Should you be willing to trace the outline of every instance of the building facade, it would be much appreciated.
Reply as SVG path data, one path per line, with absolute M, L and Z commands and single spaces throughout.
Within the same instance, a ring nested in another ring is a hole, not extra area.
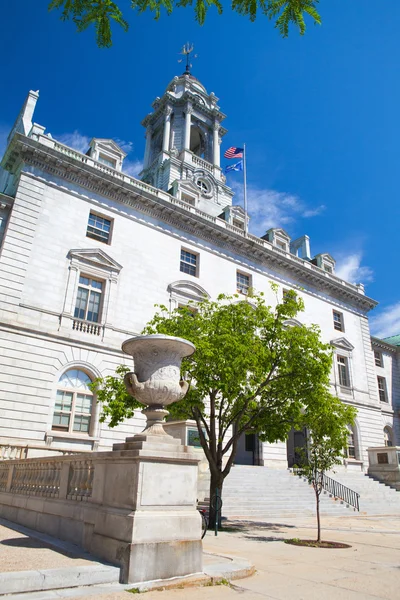
M 399 443 L 398 345 L 370 338 L 368 313 L 377 303 L 365 295 L 364 287 L 346 282 L 335 275 L 335 260 L 327 253 L 312 257 L 308 235 L 294 240 L 281 228 L 270 229 L 262 238 L 246 233 L 244 210 L 232 204 L 233 195 L 219 166 L 224 117 L 216 97 L 188 72 L 172 80 L 162 97 L 153 101 L 153 112 L 142 121 L 146 131 L 146 147 L 141 180 L 123 172 L 124 153 L 113 140 L 94 138 L 85 155 L 58 142 L 32 119 L 39 92 L 30 92 L 11 132 L 1 164 L 0 191 L 0 441 L 4 454 L 23 451 L 31 456 L 51 452 L 105 450 L 144 428 L 144 418 L 140 413 L 114 430 L 99 421 L 100 409 L 88 385 L 96 377 L 114 374 L 116 366 L 129 360 L 121 351 L 122 341 L 138 334 L 154 313 L 154 304 L 163 304 L 172 308 L 223 293 L 238 293 L 245 296 L 250 288 L 263 292 L 272 305 L 277 301 L 269 283 L 278 283 L 281 296 L 293 288 L 305 301 L 300 323 L 320 325 L 323 340 L 334 347 L 331 383 L 334 394 L 358 409 L 357 424 L 349 434 L 348 462 L 359 467 L 367 461 L 367 447 Z M 255 436 L 243 436 L 236 462 L 281 467 L 291 466 L 295 460 L 294 448 L 304 442 L 304 432 L 292 432 L 286 443 L 260 444 Z M 184 430 L 185 443 L 193 443 L 193 425 L 189 423 Z

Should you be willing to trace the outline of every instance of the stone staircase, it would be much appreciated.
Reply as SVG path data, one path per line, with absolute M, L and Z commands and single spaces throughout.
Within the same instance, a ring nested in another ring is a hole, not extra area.
M 293 474 L 288 470 L 277 470 L 265 467 L 235 465 L 224 483 L 222 516 L 228 518 L 247 517 L 270 518 L 278 518 L 315 515 L 315 495 L 313 490 L 306 480 Z M 333 516 L 367 514 L 400 514 L 400 493 L 393 490 L 369 478 L 361 472 L 342 472 L 328 475 L 356 492 L 360 493 L 360 513 L 340 500 L 336 500 L 326 492 L 321 493 L 320 506 L 321 514 Z
M 334 473 L 326 473 L 332 478 L 360 494 L 360 514 L 375 515 L 400 515 L 400 492 L 378 481 L 359 471 L 339 469 Z

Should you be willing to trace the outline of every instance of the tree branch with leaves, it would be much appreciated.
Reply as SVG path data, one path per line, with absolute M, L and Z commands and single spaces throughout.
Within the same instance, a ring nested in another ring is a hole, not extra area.
M 341 464 L 347 444 L 349 426 L 354 424 L 357 409 L 344 403 L 324 390 L 321 390 L 318 402 L 308 404 L 303 416 L 303 424 L 307 429 L 308 438 L 307 443 L 307 449 L 298 450 L 299 455 L 302 455 L 303 463 L 300 472 L 312 486 L 315 494 L 316 504 L 317 532 L 317 543 L 321 543 L 320 500 L 320 496 L 324 489 L 324 479 L 326 472 L 331 470 L 336 465 Z
M 121 2 L 117 3 L 112 0 L 52 0 L 49 5 L 49 10 L 57 9 L 61 10 L 61 20 L 71 20 L 76 25 L 77 31 L 81 32 L 92 25 L 95 27 L 96 41 L 100 48 L 112 47 L 112 24 L 116 23 L 126 32 L 129 27 L 120 7 Z M 306 18 L 310 17 L 314 24 L 321 24 L 321 18 L 317 10 L 319 0 L 232 0 L 231 9 L 239 14 L 248 17 L 253 23 L 259 14 L 266 16 L 269 20 L 273 21 L 282 37 L 287 37 L 291 26 L 296 27 L 302 36 L 306 30 Z M 158 20 L 163 12 L 169 16 L 176 9 L 190 6 L 194 8 L 195 19 L 200 25 L 204 24 L 209 8 L 214 7 L 219 14 L 223 14 L 223 6 L 220 0 L 131 0 L 131 8 L 139 14 L 148 10 L 154 14 L 154 18 Z
M 182 361 L 182 374 L 191 385 L 184 399 L 169 407 L 172 419 L 195 419 L 201 444 L 209 464 L 211 478 L 210 499 L 218 488 L 222 493 L 223 483 L 231 470 L 239 437 L 247 432 L 257 432 L 262 441 L 273 442 L 285 440 L 291 428 L 301 426 L 307 407 L 318 406 L 321 391 L 327 393 L 332 360 L 331 347 L 320 340 L 320 332 L 317 326 L 292 326 L 286 322 L 296 317 L 303 308 L 303 301 L 291 290 L 281 304 L 277 299 L 274 307 L 268 306 L 262 293 L 240 301 L 238 296 L 219 296 L 217 300 L 204 300 L 195 305 L 195 310 L 190 306 L 169 311 L 165 306 L 158 306 L 159 310 L 144 329 L 143 334 L 163 334 L 180 337 L 190 341 L 197 347 L 194 355 Z M 121 389 L 122 373 L 114 381 L 112 377 L 95 383 L 98 397 L 103 402 L 103 417 L 112 419 L 110 425 L 114 426 L 133 414 L 132 399 L 128 401 L 124 412 L 124 393 Z M 114 384 L 120 394 L 116 400 L 113 395 Z M 213 526 L 215 515 L 211 506 L 210 521 Z

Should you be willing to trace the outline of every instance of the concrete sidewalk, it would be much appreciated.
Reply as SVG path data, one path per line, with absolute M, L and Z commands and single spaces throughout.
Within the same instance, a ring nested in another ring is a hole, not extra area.
M 229 529 L 215 537 L 210 532 L 205 539 L 205 551 L 221 554 L 227 553 L 244 558 L 255 564 L 257 572 L 254 576 L 235 581 L 229 586 L 199 587 L 191 589 L 177 589 L 160 592 L 153 591 L 146 593 L 146 600 L 241 600 L 321 600 L 374 600 L 378 599 L 393 600 L 400 598 L 400 517 L 377 517 L 328 518 L 323 521 L 323 539 L 347 542 L 353 546 L 349 549 L 330 550 L 291 546 L 282 541 L 288 537 L 315 538 L 314 520 L 287 520 L 283 523 L 275 522 L 258 522 L 236 521 L 226 525 Z M 129 600 L 128 592 L 119 592 L 111 591 L 96 596 L 96 600 Z M 84 594 L 75 596 L 75 600 L 85 600 L 91 596 Z

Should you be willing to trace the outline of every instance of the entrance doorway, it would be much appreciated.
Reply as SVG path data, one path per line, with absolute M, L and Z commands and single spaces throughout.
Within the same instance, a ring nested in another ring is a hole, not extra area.
M 259 466 L 263 464 L 262 443 L 259 439 L 257 434 L 252 432 L 246 432 L 239 437 L 235 460 L 235 464 L 242 465 L 253 465 Z
M 300 466 L 304 464 L 305 456 L 304 452 L 307 447 L 307 431 L 305 427 L 301 430 L 292 429 L 289 433 L 287 441 L 287 453 L 288 467 L 291 468 L 295 466 Z

